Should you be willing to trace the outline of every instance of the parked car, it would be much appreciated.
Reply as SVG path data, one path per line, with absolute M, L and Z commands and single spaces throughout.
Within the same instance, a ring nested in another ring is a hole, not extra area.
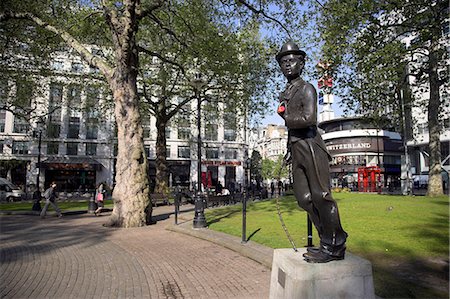
M 0 178 L 0 201 L 9 201 L 7 202 L 19 201 L 25 198 L 25 193 L 18 187 L 9 181 L 3 178 Z

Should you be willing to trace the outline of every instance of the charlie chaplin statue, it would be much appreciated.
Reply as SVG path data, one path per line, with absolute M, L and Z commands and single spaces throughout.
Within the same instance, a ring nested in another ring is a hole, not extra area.
M 288 129 L 288 149 L 292 158 L 293 183 L 294 193 L 300 207 L 306 211 L 318 232 L 320 239 L 320 246 L 307 248 L 307 252 L 303 256 L 308 263 L 324 263 L 335 260 L 343 260 L 345 254 L 347 234 L 341 226 L 337 204 L 332 197 L 329 182 L 329 162 L 331 158 L 317 129 L 317 93 L 313 85 L 304 81 L 300 76 L 305 64 L 305 52 L 299 49 L 298 45 L 290 41 L 283 45 L 276 57 L 282 72 L 288 81 L 286 88 L 280 96 L 277 112 L 283 118 Z

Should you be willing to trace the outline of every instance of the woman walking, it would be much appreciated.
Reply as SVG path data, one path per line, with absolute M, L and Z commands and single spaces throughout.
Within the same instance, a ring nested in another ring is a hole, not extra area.
M 103 183 L 100 183 L 97 189 L 96 190 L 95 201 L 97 205 L 97 209 L 94 212 L 94 213 L 97 217 L 101 212 L 104 206 L 104 202 L 106 191 L 104 188 Z

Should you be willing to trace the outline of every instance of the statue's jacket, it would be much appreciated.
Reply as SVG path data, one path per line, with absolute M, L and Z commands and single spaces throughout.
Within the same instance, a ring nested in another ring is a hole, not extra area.
M 317 93 L 312 84 L 306 82 L 300 78 L 296 78 L 289 83 L 284 91 L 280 95 L 280 105 L 285 105 L 285 112 L 281 115 L 284 119 L 289 133 L 289 146 L 291 146 L 300 140 L 305 140 L 316 149 L 319 149 L 323 151 L 327 154 L 329 161 L 331 157 L 327 150 L 324 142 L 317 130 Z

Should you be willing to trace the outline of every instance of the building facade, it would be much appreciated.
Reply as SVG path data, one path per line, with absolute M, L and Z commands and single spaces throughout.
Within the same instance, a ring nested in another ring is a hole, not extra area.
M 250 143 L 250 148 L 253 150 L 257 150 L 261 155 L 263 159 L 269 159 L 276 162 L 280 155 L 283 156 L 287 153 L 287 148 L 288 132 L 287 127 L 281 125 L 269 124 L 264 127 L 260 127 L 255 130 L 251 132 Z
M 324 121 L 319 124 L 319 128 L 323 130 L 322 137 L 330 154 L 332 159 L 330 165 L 331 181 L 332 187 L 346 187 L 356 191 L 381 191 L 384 187 L 396 188 L 400 187 L 402 144 L 401 137 L 399 133 L 381 129 L 378 129 L 360 117 L 350 117 L 346 118 L 337 118 Z
M 91 68 L 78 57 L 67 52 L 63 52 L 54 55 L 50 68 L 44 75 L 35 70 L 27 70 L 24 81 L 13 68 L 0 77 L 0 95 L 1 107 L 6 109 L 0 110 L 0 176 L 8 179 L 30 193 L 34 191 L 38 182 L 41 190 L 49 185 L 51 181 L 57 181 L 60 190 L 68 193 L 93 191 L 98 183 L 105 182 L 110 186 L 114 186 L 114 178 L 117 147 L 113 105 L 109 91 L 98 75 L 98 70 Z M 216 107 L 219 111 L 214 118 L 202 113 L 202 172 L 208 186 L 214 186 L 219 180 L 225 187 L 232 182 L 244 184 L 244 168 L 243 163 L 248 151 L 244 122 L 246 118 L 231 112 L 220 102 Z M 196 100 L 187 104 L 186 109 L 166 128 L 167 148 L 167 158 L 170 174 L 169 185 L 195 186 L 197 179 L 197 154 Z M 149 115 L 143 115 L 144 144 L 150 166 L 149 177 L 151 182 L 155 182 L 156 125 L 155 117 Z M 26 105 L 20 109 L 14 106 L 25 99 Z

